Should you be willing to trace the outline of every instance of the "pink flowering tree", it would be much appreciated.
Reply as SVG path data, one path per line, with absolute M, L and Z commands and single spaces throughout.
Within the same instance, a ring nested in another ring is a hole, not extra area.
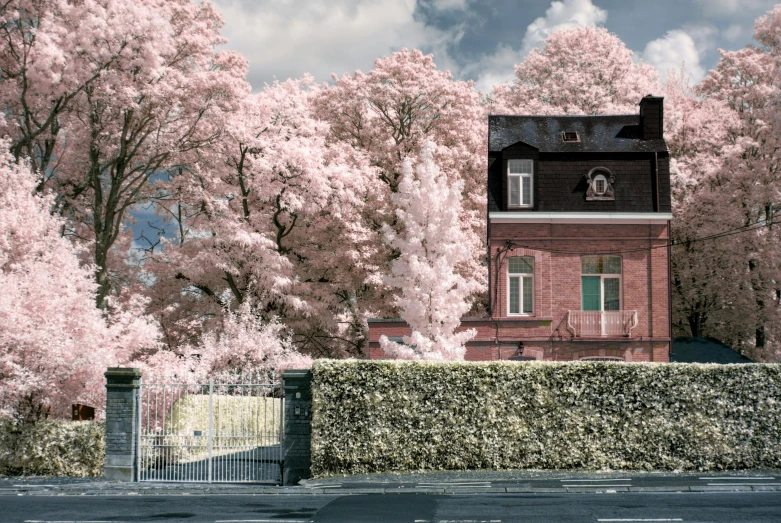
M 225 42 L 220 33 L 222 20 L 210 4 L 185 0 L 118 2 L 103 0 L 32 2 L 20 0 L 3 4 L 5 49 L 0 55 L 0 99 L 8 119 L 5 128 L 12 140 L 11 148 L 17 159 L 25 155 L 43 175 L 38 190 L 51 190 L 57 194 L 57 210 L 68 219 L 65 230 L 74 240 L 90 245 L 98 290 L 95 303 L 106 310 L 110 295 L 117 295 L 120 282 L 129 279 L 123 253 L 114 246 L 131 243 L 127 212 L 150 199 L 150 180 L 178 173 L 197 162 L 199 151 L 218 137 L 222 125 L 235 108 L 235 102 L 250 90 L 244 79 L 247 62 L 233 51 L 215 52 L 215 47 Z
M 729 105 L 739 118 L 739 125 L 730 132 L 728 154 L 724 155 L 722 164 L 707 181 L 713 213 L 707 221 L 718 221 L 722 229 L 745 228 L 742 232 L 723 239 L 725 255 L 722 262 L 728 269 L 713 285 L 727 284 L 735 290 L 721 300 L 719 310 L 706 332 L 724 339 L 756 359 L 781 360 L 781 332 L 776 327 L 781 319 L 781 262 L 778 208 L 781 203 L 779 149 L 781 142 L 779 130 L 781 119 L 777 101 L 781 95 L 781 40 L 778 35 L 781 30 L 781 6 L 777 6 L 755 22 L 755 39 L 761 44 L 732 52 L 722 51 L 718 65 L 701 84 L 701 93 Z
M 393 297 L 384 284 L 383 275 L 388 272 L 393 254 L 383 241 L 380 231 L 385 223 L 394 227 L 395 207 L 391 195 L 398 191 L 405 158 L 419 155 L 425 140 L 432 140 L 436 145 L 434 160 L 450 183 L 461 179 L 464 205 L 460 218 L 465 233 L 477 239 L 469 242 L 469 260 L 460 267 L 462 274 L 479 282 L 484 292 L 487 280 L 482 262 L 485 250 L 481 243 L 485 237 L 485 182 L 487 135 L 485 124 L 486 112 L 472 83 L 454 80 L 450 72 L 438 69 L 431 55 L 425 55 L 417 50 L 404 49 L 389 56 L 377 59 L 372 70 L 334 78 L 334 86 L 323 88 L 316 102 L 317 116 L 330 124 L 328 146 L 340 144 L 348 146 L 350 163 L 365 175 L 365 204 L 359 217 L 350 228 L 360 258 L 354 263 L 364 276 L 363 284 L 355 288 L 356 300 L 369 315 L 394 316 Z
M 17 164 L 8 152 L 0 153 L 0 286 L 3 290 L 0 296 L 0 413 L 14 416 L 20 423 L 33 422 L 49 416 L 63 418 L 69 415 L 71 403 L 79 402 L 95 406 L 101 412 L 105 396 L 103 373 L 106 367 L 125 361 L 131 354 L 155 349 L 158 336 L 156 326 L 143 312 L 145 302 L 136 300 L 130 306 L 115 311 L 112 322 L 108 323 L 94 303 L 96 286 L 92 269 L 79 263 L 79 250 L 60 235 L 64 220 L 50 213 L 53 200 L 51 196 L 37 196 L 35 188 L 39 181 L 26 163 Z
M 461 276 L 457 269 L 468 262 L 470 236 L 466 234 L 460 221 L 463 184 L 460 180 L 450 182 L 437 165 L 434 158 L 435 146 L 431 141 L 426 141 L 421 150 L 419 164 L 413 169 L 411 160 L 404 161 L 397 193 L 391 195 L 401 232 L 387 225 L 383 229 L 384 240 L 400 254 L 392 263 L 392 273 L 386 279 L 387 284 L 401 291 L 396 303 L 402 318 L 412 327 L 412 333 L 399 344 L 382 335 L 380 342 L 382 349 L 391 356 L 403 359 L 462 360 L 465 353 L 465 343 L 477 335 L 474 329 L 457 332 L 461 316 L 470 310 L 472 296 L 480 287 L 479 283 Z
M 334 356 L 357 352 L 361 327 L 355 313 L 354 289 L 361 285 L 358 252 L 355 242 L 359 210 L 364 204 L 363 173 L 347 163 L 342 144 L 326 147 L 328 124 L 313 117 L 310 102 L 319 91 L 310 78 L 271 84 L 256 95 L 248 96 L 200 167 L 179 178 L 159 201 L 179 225 L 179 237 L 166 245 L 149 266 L 158 276 L 152 296 L 160 306 L 162 322 L 175 339 L 197 342 L 185 329 L 219 328 L 219 319 L 226 311 L 251 301 L 254 314 L 266 322 L 274 318 L 289 328 L 296 346 L 308 354 Z M 209 326 L 198 323 L 198 317 L 212 318 Z
M 250 301 L 245 301 L 234 311 L 225 311 L 220 328 L 206 332 L 197 344 L 180 346 L 178 353 L 166 350 L 153 353 L 134 362 L 144 370 L 146 375 L 164 379 L 176 378 L 183 381 L 202 382 L 217 373 L 243 373 L 266 372 L 279 374 L 285 370 L 311 368 L 312 358 L 300 353 L 295 347 L 288 331 L 276 318 L 269 320 L 262 320 Z
M 624 114 L 637 112 L 637 105 L 643 96 L 661 92 L 657 70 L 653 66 L 633 60 L 633 54 L 620 39 L 603 28 L 591 26 L 566 28 L 555 32 L 546 38 L 543 49 L 534 49 L 515 69 L 515 81 L 509 86 L 496 86 L 492 94 L 494 105 L 490 110 L 496 113 L 527 114 Z

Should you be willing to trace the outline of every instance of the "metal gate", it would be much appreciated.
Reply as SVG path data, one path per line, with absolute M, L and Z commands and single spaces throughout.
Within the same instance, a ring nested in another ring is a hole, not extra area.
M 140 391 L 138 429 L 138 481 L 206 482 L 269 482 L 281 484 L 283 449 L 283 390 L 276 375 L 267 373 L 217 375 L 207 383 L 194 383 L 162 381 L 146 383 L 142 380 Z

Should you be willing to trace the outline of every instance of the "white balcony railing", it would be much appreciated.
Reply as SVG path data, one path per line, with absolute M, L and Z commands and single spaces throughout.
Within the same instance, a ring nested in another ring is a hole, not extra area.
M 638 321 L 637 311 L 630 310 L 614 311 L 590 311 L 568 310 L 567 325 L 570 331 L 577 337 L 620 336 L 631 337 L 632 330 L 637 327 Z

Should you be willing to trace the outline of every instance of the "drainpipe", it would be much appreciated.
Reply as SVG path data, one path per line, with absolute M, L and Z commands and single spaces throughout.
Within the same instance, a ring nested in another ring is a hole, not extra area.
M 671 221 L 668 220 L 667 226 L 668 228 L 667 251 L 668 278 L 667 282 L 668 288 L 668 305 L 669 327 L 669 335 L 670 339 L 668 353 L 668 361 L 672 359 L 673 351 L 672 343 L 673 337 L 672 301 L 672 281 L 671 258 L 671 248 L 672 244 L 671 227 Z
M 659 186 L 658 163 L 658 153 L 654 151 L 653 156 L 652 182 L 653 196 L 653 212 L 659 212 Z

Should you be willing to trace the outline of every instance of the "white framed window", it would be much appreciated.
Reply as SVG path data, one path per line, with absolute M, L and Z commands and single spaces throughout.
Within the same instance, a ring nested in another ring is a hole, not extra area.
M 534 311 L 534 257 L 510 257 L 508 260 L 507 283 L 508 295 L 508 315 L 531 315 Z
M 607 189 L 607 180 L 605 176 L 600 174 L 595 177 L 593 182 L 594 188 L 594 192 L 599 196 L 604 196 Z
M 532 197 L 533 177 L 533 160 L 523 159 L 512 159 L 507 161 L 508 169 L 508 207 L 531 207 L 533 203 Z
M 617 311 L 622 310 L 622 260 L 620 256 L 585 256 L 581 257 L 582 265 L 582 311 Z

